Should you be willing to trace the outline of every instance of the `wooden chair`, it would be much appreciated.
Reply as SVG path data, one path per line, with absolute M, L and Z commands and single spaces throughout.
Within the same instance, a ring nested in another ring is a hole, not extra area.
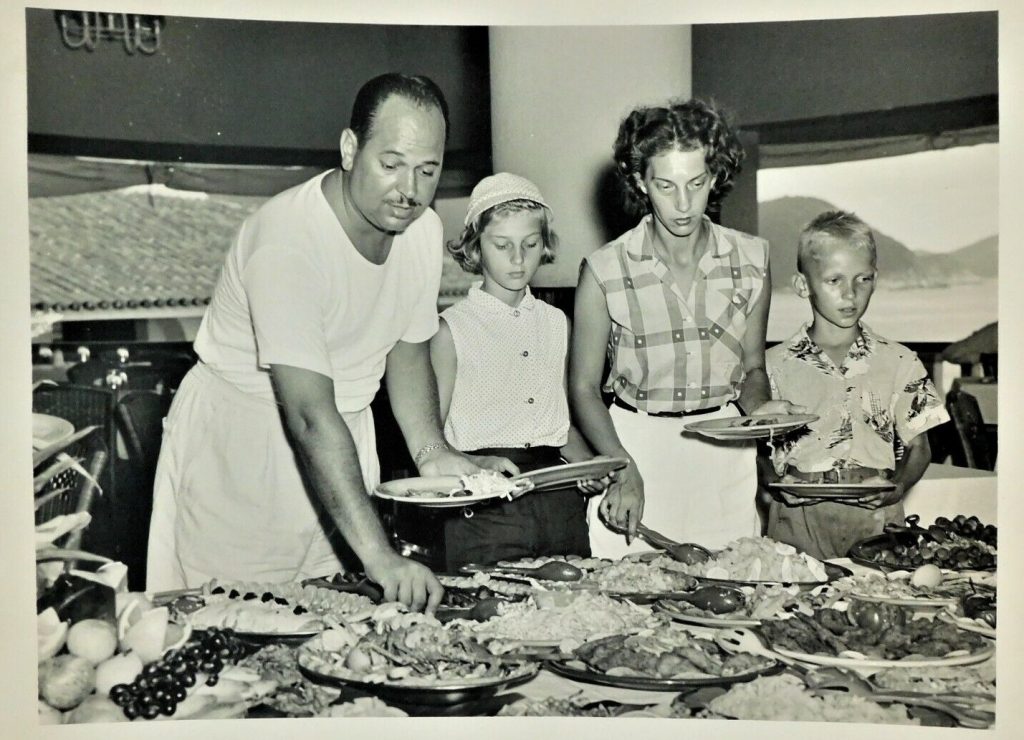
M 985 426 L 976 399 L 968 393 L 952 390 L 947 396 L 946 405 L 959 441 L 959 449 L 954 448 L 951 452 L 954 464 L 979 469 L 994 470 L 995 458 L 987 439 Z
M 78 467 L 67 467 L 51 477 L 35 496 L 35 524 L 41 524 L 60 515 L 84 512 L 91 512 L 99 489 L 99 484 L 108 456 L 101 429 L 96 430 L 76 440 L 39 463 L 35 472 L 38 476 L 61 461 L 62 454 L 78 462 Z M 80 549 L 83 535 L 83 530 L 76 530 L 54 541 L 55 546 L 70 549 Z M 67 569 L 75 567 L 75 562 L 68 562 Z

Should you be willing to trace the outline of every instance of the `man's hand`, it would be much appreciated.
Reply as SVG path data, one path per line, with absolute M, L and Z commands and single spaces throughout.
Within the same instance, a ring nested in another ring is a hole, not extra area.
M 866 495 L 856 500 L 855 504 L 863 508 L 872 509 L 877 509 L 897 503 L 903 499 L 905 492 L 904 486 L 901 482 L 895 481 L 895 488 L 891 489 L 883 490 Z M 881 476 L 875 476 L 864 480 L 863 483 L 884 484 L 892 483 L 894 482 Z
M 747 413 L 752 416 L 777 415 L 803 414 L 807 412 L 807 407 L 783 400 L 769 400 Z
M 614 528 L 625 532 L 628 545 L 636 536 L 637 528 L 642 518 L 644 506 L 644 486 L 642 478 L 636 468 L 633 462 L 621 472 L 618 482 L 612 485 L 599 505 L 599 513 L 604 521 Z
M 477 473 L 484 469 L 518 475 L 521 470 L 507 458 L 494 456 L 478 456 L 468 455 L 455 451 L 441 448 L 430 452 L 421 462 L 419 466 L 419 471 L 422 476 L 468 475 Z
M 443 588 L 434 575 L 426 566 L 393 552 L 389 552 L 370 562 L 363 562 L 368 578 L 382 587 L 385 601 L 399 601 L 414 611 L 424 611 L 431 615 L 440 602 L 444 593 Z

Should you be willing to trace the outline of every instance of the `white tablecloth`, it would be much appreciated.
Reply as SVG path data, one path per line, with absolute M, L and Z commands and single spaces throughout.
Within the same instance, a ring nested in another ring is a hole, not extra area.
M 922 478 L 907 494 L 904 506 L 907 515 L 918 514 L 923 524 L 929 524 L 938 516 L 953 517 L 958 514 L 975 515 L 985 524 L 997 524 L 997 474 L 991 471 L 959 467 L 953 465 L 932 463 Z

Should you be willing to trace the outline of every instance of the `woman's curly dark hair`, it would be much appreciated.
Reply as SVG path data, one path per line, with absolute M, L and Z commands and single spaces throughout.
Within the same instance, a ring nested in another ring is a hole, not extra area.
M 695 99 L 670 101 L 667 107 L 641 107 L 635 109 L 621 122 L 613 149 L 616 168 L 625 196 L 627 210 L 639 214 L 645 214 L 649 211 L 648 198 L 639 187 L 636 176 L 642 179 L 649 159 L 672 149 L 686 151 L 703 148 L 708 169 L 716 180 L 709 196 L 709 203 L 718 204 L 731 189 L 744 157 L 744 151 L 738 137 L 723 112 L 713 103 Z
M 449 241 L 446 246 L 448 252 L 464 271 L 474 274 L 481 274 L 483 270 L 481 260 L 481 237 L 488 224 L 501 215 L 523 211 L 538 212 L 542 218 L 541 228 L 542 248 L 541 265 L 554 262 L 558 238 L 551 225 L 548 210 L 533 200 L 517 199 L 501 203 L 486 210 L 473 222 L 465 226 L 458 239 Z

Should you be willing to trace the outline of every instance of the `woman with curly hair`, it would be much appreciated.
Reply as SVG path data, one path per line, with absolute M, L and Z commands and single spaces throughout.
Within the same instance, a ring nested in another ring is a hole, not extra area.
M 641 547 L 633 541 L 640 519 L 675 540 L 719 547 L 738 537 L 756 535 L 760 530 L 755 502 L 757 483 L 755 446 L 745 442 L 718 442 L 683 431 L 688 422 L 752 414 L 793 413 L 799 408 L 771 398 L 765 367 L 764 347 L 771 288 L 766 240 L 717 225 L 706 214 L 709 204 L 716 204 L 729 192 L 743 157 L 742 144 L 724 117 L 713 105 L 696 99 L 634 109 L 621 123 L 613 154 L 626 195 L 626 206 L 640 216 L 639 224 L 585 258 L 576 292 L 570 370 L 570 396 L 576 422 L 592 447 L 601 454 L 629 457 L 630 462 L 604 496 L 591 499 L 588 516 L 592 555 L 616 558 Z M 611 394 L 612 406 L 606 406 L 602 393 Z M 602 382 L 606 358 L 610 369 Z

